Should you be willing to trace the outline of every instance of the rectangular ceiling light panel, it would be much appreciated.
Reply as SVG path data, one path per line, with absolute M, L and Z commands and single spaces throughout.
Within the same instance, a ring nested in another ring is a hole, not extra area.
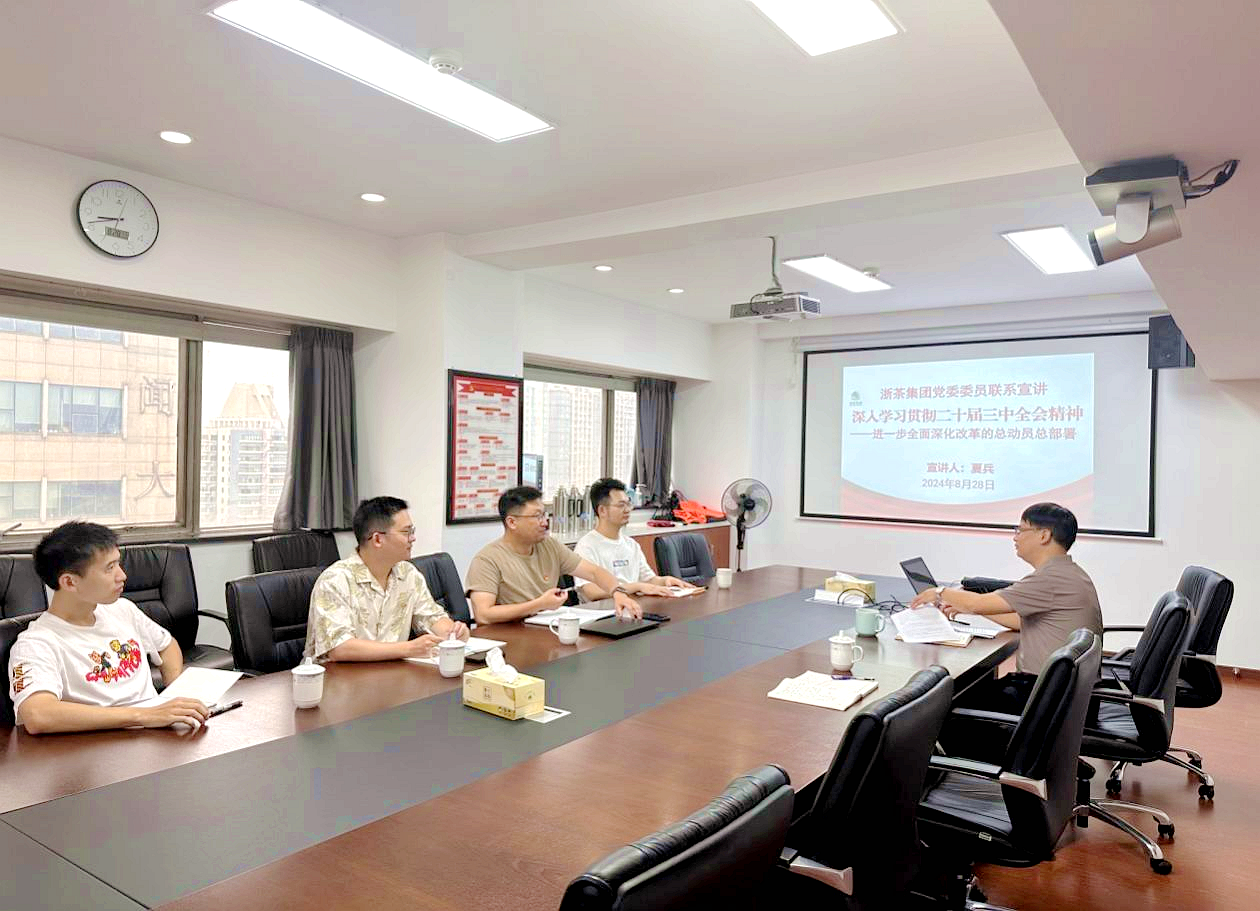
M 829 256 L 822 255 L 786 260 L 783 264 L 851 292 L 857 293 L 890 289 L 891 285 L 840 262 Z
M 876 0 L 750 0 L 758 9 L 809 55 L 814 56 L 892 36 L 901 30 Z
M 214 17 L 451 122 L 498 142 L 552 129 L 549 123 L 455 76 L 440 73 L 427 62 L 304 0 L 231 0 L 209 11 Z
M 1058 274 L 1093 270 L 1095 266 L 1094 262 L 1075 241 L 1064 226 L 1052 227 L 1008 232 L 1001 235 L 1045 274 Z

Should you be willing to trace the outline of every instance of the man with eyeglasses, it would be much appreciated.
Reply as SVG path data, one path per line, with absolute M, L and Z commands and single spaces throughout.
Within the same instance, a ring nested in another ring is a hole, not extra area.
M 305 656 L 340 661 L 378 661 L 428 656 L 434 645 L 451 636 L 467 641 L 470 632 L 464 623 L 453 620 L 433 598 L 422 573 L 409 560 L 416 533 L 405 501 L 387 496 L 362 501 L 351 520 L 358 545 L 353 555 L 329 566 L 317 579 L 310 600 Z M 411 640 L 412 631 L 420 635 Z
M 484 624 L 519 620 L 545 610 L 551 610 L 564 605 L 568 592 L 559 587 L 560 575 L 567 574 L 593 580 L 603 591 L 611 594 L 618 617 L 638 619 L 643 614 L 640 607 L 611 573 L 581 557 L 548 535 L 550 517 L 543 507 L 541 491 L 533 487 L 523 486 L 508 489 L 499 498 L 498 509 L 504 528 L 502 537 L 483 548 L 472 560 L 466 579 L 476 623 Z
M 584 535 L 575 545 L 575 552 L 590 563 L 604 568 L 614 575 L 619 583 L 631 594 L 663 596 L 671 595 L 670 587 L 691 589 L 696 587 L 676 577 L 657 575 L 649 566 L 639 543 L 623 532 L 631 518 L 631 502 L 623 482 L 612 478 L 603 478 L 593 483 L 589 492 L 590 502 L 597 520 L 596 527 Z M 579 576 L 574 580 L 585 600 L 593 601 L 608 598 L 608 592 L 595 583 Z
M 1033 568 L 1033 572 L 1007 587 L 986 594 L 941 587 L 921 591 L 911 603 L 911 608 L 936 603 L 951 620 L 958 612 L 984 615 L 1021 633 L 1016 673 L 998 679 L 997 683 L 1012 691 L 1013 703 L 1019 703 L 1018 713 L 1042 665 L 1053 651 L 1065 644 L 1075 630 L 1086 627 L 1102 637 L 1102 619 L 1098 596 L 1092 580 L 1067 553 L 1075 541 L 1078 524 L 1070 510 L 1053 503 L 1037 503 L 1024 510 L 1013 538 L 1016 554 Z

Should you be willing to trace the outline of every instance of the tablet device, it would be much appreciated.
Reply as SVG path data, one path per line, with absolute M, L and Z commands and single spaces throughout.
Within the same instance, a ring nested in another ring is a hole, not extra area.
M 658 627 L 659 623 L 655 621 L 645 620 L 631 620 L 623 621 L 613 617 L 583 623 L 580 628 L 582 632 L 616 638 L 637 634 Z

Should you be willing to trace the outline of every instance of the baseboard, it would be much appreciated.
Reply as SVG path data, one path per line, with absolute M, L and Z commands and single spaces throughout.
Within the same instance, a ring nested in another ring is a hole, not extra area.
M 1260 669 L 1247 668 L 1235 666 L 1221 665 L 1217 667 L 1219 672 L 1223 677 L 1232 677 L 1237 679 L 1260 680 Z

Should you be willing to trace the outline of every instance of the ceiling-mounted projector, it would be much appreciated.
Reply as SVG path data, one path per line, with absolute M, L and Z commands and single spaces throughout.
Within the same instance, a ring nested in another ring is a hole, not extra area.
M 1126 162 L 1103 168 L 1086 177 L 1085 186 L 1102 215 L 1115 216 L 1115 222 L 1090 232 L 1088 239 L 1094 261 L 1099 266 L 1179 238 L 1181 231 L 1174 210 L 1184 208 L 1188 200 L 1204 196 L 1230 179 L 1236 170 L 1238 159 L 1228 160 L 1191 180 L 1184 164 L 1173 157 Z M 1211 184 L 1198 183 L 1214 170 L 1219 170 Z
M 772 236 L 771 267 L 772 285 L 764 291 L 754 295 L 747 301 L 731 305 L 729 317 L 733 320 L 784 320 L 810 318 L 821 315 L 820 302 L 802 292 L 784 292 L 777 276 L 777 238 Z

